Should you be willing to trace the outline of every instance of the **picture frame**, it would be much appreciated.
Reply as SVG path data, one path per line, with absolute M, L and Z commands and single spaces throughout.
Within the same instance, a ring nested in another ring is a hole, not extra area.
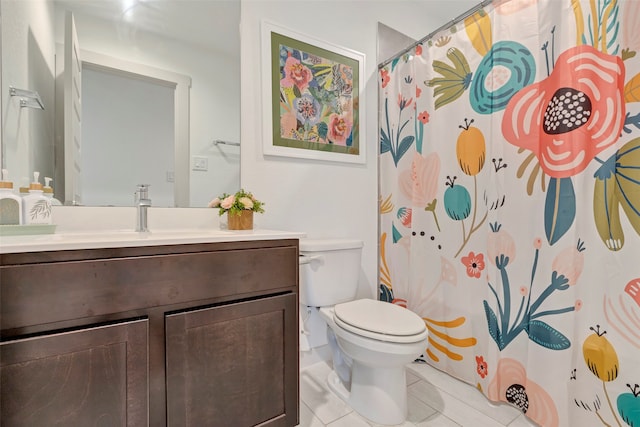
M 366 150 L 364 126 L 364 74 L 365 54 L 308 36 L 267 21 L 262 21 L 262 92 L 263 114 L 263 155 L 268 156 L 278 156 L 362 164 L 366 162 Z

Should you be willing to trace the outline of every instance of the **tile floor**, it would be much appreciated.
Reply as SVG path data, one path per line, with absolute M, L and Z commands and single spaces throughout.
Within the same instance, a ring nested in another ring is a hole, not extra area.
M 458 427 L 534 427 L 533 423 L 529 421 L 516 409 L 508 405 L 493 405 L 475 388 L 452 377 L 426 364 L 409 364 L 407 371 L 408 397 L 408 419 L 401 427 Z M 329 390 L 325 380 L 331 367 L 323 361 L 302 369 L 300 383 L 300 427 L 369 427 L 378 425 L 363 418 Z

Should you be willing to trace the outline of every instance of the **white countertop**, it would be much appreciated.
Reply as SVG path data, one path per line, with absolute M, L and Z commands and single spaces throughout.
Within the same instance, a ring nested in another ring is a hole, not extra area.
M 238 231 L 211 229 L 175 229 L 144 232 L 105 230 L 93 232 L 70 232 L 38 235 L 6 236 L 0 237 L 0 253 L 11 253 L 45 251 L 85 249 L 127 247 L 200 243 L 231 242 L 240 241 L 271 240 L 303 237 L 305 233 L 258 229 L 242 231 Z

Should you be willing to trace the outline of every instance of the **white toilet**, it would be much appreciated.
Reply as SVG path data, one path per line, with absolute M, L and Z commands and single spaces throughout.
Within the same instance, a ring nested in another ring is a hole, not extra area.
M 319 307 L 320 314 L 327 324 L 327 338 L 333 354 L 333 370 L 327 379 L 330 389 L 344 400 L 361 415 L 376 423 L 386 425 L 403 424 L 407 415 L 407 395 L 405 365 L 418 357 L 427 348 L 427 331 L 424 321 L 416 314 L 397 305 L 370 299 L 355 300 L 361 261 L 362 242 L 357 240 L 337 239 L 300 239 L 300 303 L 312 307 Z

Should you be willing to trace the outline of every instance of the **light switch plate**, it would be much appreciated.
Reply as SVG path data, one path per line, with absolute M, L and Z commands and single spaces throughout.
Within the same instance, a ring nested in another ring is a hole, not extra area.
M 197 156 L 193 156 L 192 161 L 192 170 L 197 171 L 207 171 L 208 169 L 208 158 L 206 157 Z

